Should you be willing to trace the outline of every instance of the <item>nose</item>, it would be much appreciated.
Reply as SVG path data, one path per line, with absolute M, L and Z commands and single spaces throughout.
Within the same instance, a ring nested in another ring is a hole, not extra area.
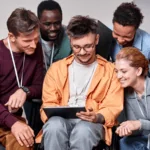
M 86 52 L 83 47 L 82 47 L 80 51 L 81 56 L 82 55 L 86 54 Z
M 32 41 L 30 44 L 30 48 L 31 48 L 35 49 L 37 44 L 35 41 Z
M 122 73 L 121 72 L 117 72 L 117 78 L 120 79 L 122 78 Z
M 49 30 L 53 31 L 56 30 L 56 26 L 53 24 L 51 24 L 49 28 Z
M 118 43 L 122 43 L 125 42 L 124 38 L 122 37 L 118 37 L 117 39 Z

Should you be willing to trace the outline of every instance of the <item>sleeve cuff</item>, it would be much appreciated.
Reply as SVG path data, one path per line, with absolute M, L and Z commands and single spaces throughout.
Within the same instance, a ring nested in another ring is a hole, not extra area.
M 11 128 L 14 123 L 18 121 L 18 119 L 12 115 L 9 115 L 9 117 L 8 115 L 6 119 L 5 117 L 5 123 L 8 128 Z

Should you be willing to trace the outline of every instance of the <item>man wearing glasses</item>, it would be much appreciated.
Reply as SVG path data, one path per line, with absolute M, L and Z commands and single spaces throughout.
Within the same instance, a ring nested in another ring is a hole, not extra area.
M 100 140 L 105 140 L 106 144 L 111 145 L 111 128 L 115 123 L 117 117 L 121 111 L 123 107 L 123 90 L 120 85 L 116 77 L 113 64 L 110 63 L 100 56 L 95 54 L 96 49 L 95 48 L 99 40 L 99 36 L 96 31 L 97 29 L 97 24 L 95 20 L 91 18 L 82 16 L 76 16 L 71 19 L 67 28 L 67 32 L 70 39 L 70 43 L 73 50 L 73 54 L 68 57 L 53 64 L 47 72 L 44 83 L 43 90 L 43 94 L 42 98 L 43 102 L 41 110 L 41 116 L 42 120 L 45 124 L 43 127 L 43 133 L 44 149 L 49 150 L 53 149 L 62 150 L 72 149 L 83 150 L 91 150 L 98 145 Z M 77 106 L 85 107 L 87 111 L 83 111 L 76 113 L 77 119 L 66 119 L 61 117 L 55 116 L 48 119 L 45 114 L 43 110 L 44 107 L 50 107 L 50 106 L 54 107 L 65 106 L 71 107 L 72 106 L 79 107 Z M 39 142 L 41 136 L 37 137 L 37 142 Z

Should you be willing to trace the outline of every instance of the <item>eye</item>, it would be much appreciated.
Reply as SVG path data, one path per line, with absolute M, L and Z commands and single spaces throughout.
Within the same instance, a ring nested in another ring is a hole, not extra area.
M 92 47 L 92 44 L 88 44 L 83 47 L 87 49 Z
M 60 26 L 61 24 L 61 22 L 59 21 L 54 23 L 53 22 L 54 26 Z
M 119 70 L 115 69 L 115 72 L 118 73 L 118 71 Z
M 80 49 L 80 46 L 76 45 L 72 46 L 76 49 Z
M 52 25 L 51 24 L 50 22 L 44 22 L 43 25 L 48 26 Z
M 122 71 L 122 73 L 126 73 L 128 71 Z

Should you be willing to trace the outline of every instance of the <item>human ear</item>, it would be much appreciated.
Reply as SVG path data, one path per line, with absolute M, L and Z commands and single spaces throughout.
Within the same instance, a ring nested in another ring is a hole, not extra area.
M 9 38 L 12 43 L 14 43 L 16 39 L 16 38 L 13 33 L 9 32 L 8 35 Z
M 142 67 L 138 67 L 137 70 L 137 76 L 141 76 L 143 71 L 143 68 Z
M 99 41 L 100 35 L 98 33 L 96 36 L 96 43 L 95 41 L 96 45 L 97 45 Z

